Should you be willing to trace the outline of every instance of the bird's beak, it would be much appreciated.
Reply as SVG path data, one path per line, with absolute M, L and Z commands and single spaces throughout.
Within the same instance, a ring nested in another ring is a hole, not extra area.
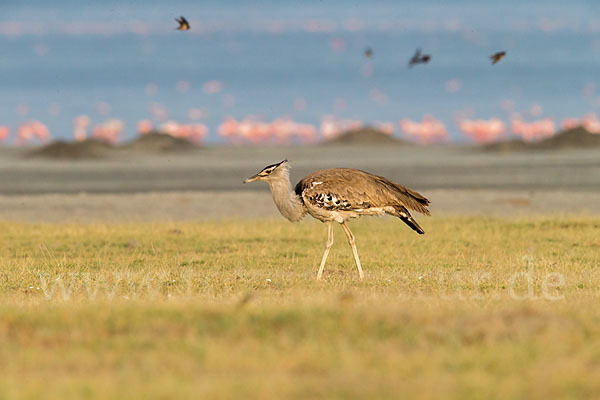
M 243 181 L 243 183 L 248 183 L 254 181 L 261 179 L 260 178 L 258 174 L 256 174 L 252 176 Z

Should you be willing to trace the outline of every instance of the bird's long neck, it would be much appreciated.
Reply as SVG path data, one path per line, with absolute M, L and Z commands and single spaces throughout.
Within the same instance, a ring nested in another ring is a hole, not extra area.
M 293 222 L 301 220 L 306 213 L 302 200 L 292 189 L 288 171 L 284 171 L 278 176 L 273 178 L 268 182 L 271 190 L 273 199 L 278 209 L 284 217 Z

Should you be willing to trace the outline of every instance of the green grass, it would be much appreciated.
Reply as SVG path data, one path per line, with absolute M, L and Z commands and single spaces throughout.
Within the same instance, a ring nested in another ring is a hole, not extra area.
M 327 229 L 315 221 L 292 224 L 279 220 L 103 225 L 45 225 L 0 222 L 0 398 L 145 398 L 427 398 L 591 398 L 600 396 L 600 219 L 567 216 L 516 220 L 473 217 L 420 218 L 427 235 L 418 236 L 397 220 L 370 218 L 351 223 L 367 279 L 360 281 L 342 230 L 336 227 L 334 244 L 322 282 L 315 280 Z

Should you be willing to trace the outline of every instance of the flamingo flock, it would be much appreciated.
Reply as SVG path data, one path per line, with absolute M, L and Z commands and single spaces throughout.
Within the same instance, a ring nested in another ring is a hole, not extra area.
M 226 117 L 224 121 L 219 125 L 218 130 L 220 136 L 235 143 L 241 143 L 245 142 L 254 143 L 289 143 L 296 140 L 302 142 L 309 142 L 315 139 L 316 135 L 316 130 L 314 126 L 310 124 L 298 123 L 289 118 L 278 118 L 270 122 L 264 122 L 255 118 L 245 118 L 239 121 L 232 117 Z
M 461 132 L 476 143 L 488 143 L 508 138 L 507 127 L 505 123 L 497 117 L 487 120 L 460 119 L 457 123 Z M 538 141 L 553 136 L 556 132 L 556 124 L 553 119 L 548 117 L 527 122 L 517 113 L 510 121 L 511 132 L 513 137 L 517 137 L 527 142 Z M 581 126 L 591 133 L 600 134 L 600 123 L 595 114 L 591 113 L 580 118 L 565 118 L 560 125 L 563 130 L 570 129 Z
M 92 137 L 95 139 L 102 140 L 112 144 L 114 144 L 120 141 L 122 133 L 124 129 L 124 124 L 121 120 L 115 119 L 111 119 L 107 121 L 95 125 L 92 132 Z
M 588 132 L 596 134 L 600 134 L 600 121 L 594 113 L 592 113 L 585 115 L 580 119 L 574 118 L 565 118 L 561 123 L 561 129 L 571 129 L 580 126 L 587 130 Z
M 233 143 L 271 143 L 275 144 L 304 143 L 333 139 L 346 131 L 359 129 L 366 124 L 357 119 L 324 115 L 319 123 L 313 124 L 296 121 L 286 115 L 267 122 L 252 116 L 239 119 L 232 116 L 226 117 L 217 127 L 218 136 Z M 216 32 L 233 32 L 242 30 L 280 34 L 287 32 L 327 33 L 328 47 L 332 53 L 342 53 L 352 49 L 352 44 L 340 33 L 375 29 L 382 32 L 404 32 L 408 29 L 424 29 L 419 23 L 381 21 L 375 24 L 355 17 L 342 20 L 326 18 L 302 17 L 298 19 L 269 19 L 258 22 L 246 21 L 241 25 L 232 21 L 206 22 L 185 34 L 207 35 Z M 527 121 L 513 110 L 514 104 L 507 99 L 502 106 L 512 117 L 506 122 L 496 117 L 488 119 L 457 118 L 454 125 L 464 138 L 476 143 L 487 143 L 513 137 L 528 141 L 541 140 L 555 134 L 557 125 L 551 117 L 541 118 L 544 109 L 539 105 L 534 105 L 528 115 L 535 120 Z M 167 27 L 161 23 L 152 23 L 136 20 L 128 22 L 96 21 L 76 21 L 59 23 L 33 24 L 23 21 L 0 21 L 0 36 L 17 37 L 25 35 L 38 36 L 51 33 L 69 35 L 111 35 L 132 34 L 144 36 L 167 31 Z M 209 127 L 197 121 L 208 118 L 208 112 L 200 108 L 191 108 L 187 114 L 188 122 L 175 121 L 165 106 L 153 101 L 149 106 L 149 119 L 139 120 L 135 125 L 136 134 L 143 135 L 156 131 L 180 138 L 185 138 L 200 144 L 209 136 Z M 397 122 L 382 121 L 368 123 L 388 135 L 399 135 L 423 145 L 449 142 L 452 138 L 444 122 L 431 115 L 425 115 L 419 120 L 404 118 Z M 92 138 L 112 143 L 122 142 L 125 132 L 125 122 L 115 118 L 93 123 L 89 116 L 81 115 L 73 120 L 73 137 L 77 142 Z M 13 144 L 20 145 L 49 141 L 51 137 L 49 128 L 38 120 L 21 122 L 14 130 Z M 467 29 L 454 16 L 427 23 L 427 31 L 462 32 L 464 41 L 477 43 L 478 35 Z M 222 80 L 212 79 L 204 82 L 200 88 L 205 95 L 220 96 L 223 107 L 230 108 L 236 104 L 236 98 L 223 90 L 227 87 Z M 581 126 L 590 132 L 600 134 L 600 122 L 594 113 L 577 118 L 573 117 L 563 119 L 559 125 L 564 129 Z M 529 27 L 546 33 L 569 28 L 563 21 L 546 17 Z M 368 92 L 368 99 L 382 106 L 389 104 L 388 94 L 383 89 L 373 88 Z M 450 93 L 460 92 L 463 84 L 460 79 L 454 78 L 445 82 L 445 90 Z M 106 102 L 98 102 L 95 113 L 106 118 L 111 114 L 111 106 Z M 0 144 L 11 141 L 11 127 L 0 124 Z M 39 57 L 45 57 L 51 49 L 44 42 L 34 44 L 34 52 Z M 418 49 L 410 64 L 427 63 L 431 57 Z M 147 97 L 157 96 L 159 92 L 158 83 L 151 82 L 144 87 Z M 374 64 L 370 61 L 360 67 L 360 74 L 366 78 L 373 75 Z M 17 113 L 20 120 L 29 119 L 29 105 L 18 104 Z M 179 80 L 176 85 L 177 92 L 184 94 L 192 89 L 188 80 Z M 597 89 L 591 81 L 582 90 L 582 97 L 591 98 Z M 307 101 L 301 97 L 294 101 L 294 109 L 299 112 L 307 110 Z M 336 99 L 334 109 L 336 114 L 341 114 L 347 107 L 346 100 Z M 57 117 L 61 111 L 60 104 L 52 104 L 47 113 Z M 184 17 L 179 17 L 179 29 L 188 31 L 191 27 Z M 506 55 L 505 51 L 494 53 L 490 58 L 494 64 Z M 368 46 L 363 55 L 369 59 L 375 58 L 375 52 Z M 596 34 L 597 26 L 591 25 L 583 29 Z
M 193 142 L 201 143 L 208 134 L 208 128 L 203 124 L 183 124 L 176 121 L 170 120 L 157 126 L 150 120 L 139 120 L 136 125 L 138 135 L 144 135 L 154 131 L 161 132 L 179 138 L 185 138 Z M 105 141 L 112 144 L 118 143 L 122 139 L 122 135 L 125 125 L 123 121 L 116 119 L 112 119 L 102 123 L 96 124 L 91 132 L 91 138 Z M 74 137 L 76 141 L 82 141 L 88 138 L 88 128 L 92 119 L 85 115 L 81 115 L 74 119 Z
M 499 140 L 506 132 L 506 126 L 504 122 L 496 117 L 489 120 L 477 119 L 463 119 L 458 121 L 458 125 L 461 132 L 466 136 L 477 143 L 487 143 Z
M 148 132 L 148 127 L 147 123 L 150 121 L 145 121 L 145 127 L 142 123 L 142 130 L 140 130 L 140 123 L 138 123 L 138 133 L 142 134 L 152 131 L 157 131 L 174 137 L 187 139 L 195 143 L 201 143 L 208 134 L 208 129 L 206 125 L 198 123 L 192 124 L 183 124 L 173 120 L 170 120 L 160 125 L 157 129 L 152 127 Z
M 359 120 L 351 119 L 340 119 L 331 115 L 327 115 L 323 117 L 320 128 L 321 133 L 324 139 L 329 140 L 333 139 L 341 134 L 345 131 L 359 129 L 362 125 Z
M 20 124 L 17 128 L 15 142 L 16 145 L 20 145 L 38 140 L 42 142 L 46 142 L 50 140 L 51 137 L 50 132 L 47 126 L 41 122 L 35 120 L 31 120 Z
M 297 122 L 289 118 L 279 118 L 267 123 L 255 118 L 245 118 L 239 121 L 232 117 L 227 117 L 218 128 L 220 136 L 234 143 L 291 143 L 295 142 L 304 143 L 311 143 L 319 139 L 330 140 L 350 130 L 356 130 L 361 128 L 365 125 L 358 119 L 341 119 L 331 115 L 324 115 L 319 128 L 311 124 Z M 386 134 L 391 135 L 395 134 L 395 126 L 393 122 L 377 122 L 372 125 Z
M 422 144 L 430 144 L 444 142 L 449 142 L 450 137 L 446 128 L 445 124 L 431 115 L 425 115 L 420 122 L 411 120 L 406 118 L 400 121 L 400 126 L 404 133 L 410 138 Z
M 185 34 L 209 35 L 215 32 L 229 33 L 243 31 L 279 34 L 286 32 L 327 33 L 328 47 L 333 54 L 352 50 L 352 44 L 341 34 L 373 30 L 381 32 L 405 32 L 412 29 L 443 32 L 462 33 L 463 40 L 477 43 L 481 36 L 462 25 L 458 19 L 450 17 L 428 21 L 425 29 L 419 21 L 388 21 L 370 22 L 357 16 L 344 19 L 306 17 L 287 19 L 264 19 L 257 21 L 248 20 L 241 24 L 231 21 L 207 21 Z M 361 128 L 365 124 L 360 120 L 324 115 L 319 124 L 298 122 L 289 117 L 280 117 L 267 122 L 255 117 L 236 118 L 231 116 L 225 118 L 217 127 L 219 137 L 234 143 L 309 143 L 322 139 L 329 140 L 347 131 Z M 173 29 L 162 24 L 137 20 L 119 22 L 99 20 L 83 21 L 81 20 L 30 24 L 26 21 L 0 21 L 0 35 L 12 38 L 23 36 L 41 36 L 47 34 L 80 35 L 112 35 L 133 34 L 145 37 Z M 516 114 L 507 122 L 499 118 L 481 119 L 459 118 L 456 122 L 456 128 L 465 138 L 476 143 L 487 143 L 511 137 L 518 137 L 526 141 L 541 140 L 555 134 L 557 125 L 551 117 L 541 118 L 543 111 L 540 105 L 535 105 L 528 115 L 536 120 L 528 121 Z M 136 131 L 140 136 L 155 131 L 201 143 L 209 136 L 209 127 L 196 121 L 207 118 L 207 111 L 199 108 L 189 109 L 187 116 L 192 123 L 173 120 L 166 107 L 154 101 L 149 106 L 150 118 L 136 122 Z M 424 145 L 449 142 L 451 137 L 445 123 L 432 115 L 424 115 L 420 121 L 404 118 L 397 123 L 386 121 L 369 123 L 389 135 L 402 135 L 408 139 Z M 125 122 L 114 118 L 93 124 L 90 117 L 82 115 L 73 120 L 73 137 L 77 142 L 92 138 L 114 143 L 124 140 Z M 50 129 L 39 120 L 24 121 L 16 127 L 12 144 L 21 145 L 51 140 Z M 232 94 L 224 93 L 226 86 L 222 80 L 213 79 L 202 83 L 202 92 L 207 95 L 220 95 L 223 107 L 229 108 L 235 105 L 236 99 Z M 573 117 L 563 119 L 559 125 L 564 129 L 580 126 L 593 133 L 600 134 L 600 122 L 594 113 L 577 118 Z M 548 33 L 571 28 L 562 17 L 545 18 L 524 27 Z M 389 103 L 387 92 L 373 87 L 368 93 L 368 99 L 383 106 Z M 457 77 L 445 82 L 445 90 L 450 93 L 460 92 L 463 84 Z M 34 52 L 39 57 L 46 57 L 51 49 L 44 42 L 34 44 Z M 11 127 L 0 124 L 0 144 L 11 141 Z M 111 105 L 100 101 L 96 106 L 96 113 L 107 118 L 111 112 Z M 419 49 L 413 57 L 411 64 L 428 62 L 431 57 Z M 145 92 L 148 97 L 155 97 L 159 92 L 158 84 L 151 82 L 146 85 Z M 192 89 L 189 81 L 178 80 L 176 90 L 183 95 Z M 374 64 L 370 62 L 361 66 L 360 74 L 367 78 L 373 75 Z M 591 81 L 582 90 L 582 97 L 591 98 L 597 89 Z M 29 106 L 19 103 L 16 113 L 21 120 L 28 118 Z M 306 100 L 299 98 L 294 101 L 295 111 L 306 111 Z M 339 98 L 335 104 L 335 112 L 341 114 L 347 103 Z M 190 24 L 181 16 L 178 20 L 180 30 L 190 30 Z M 595 34 L 598 30 L 595 23 L 585 27 L 579 27 L 582 31 Z M 49 110 L 50 115 L 57 116 L 61 113 L 60 105 L 54 103 Z M 496 63 L 506 55 L 505 50 L 491 55 L 492 62 Z M 373 49 L 369 46 L 363 55 L 369 59 L 376 57 Z M 502 107 L 511 112 L 514 105 L 507 99 Z
M 91 138 L 108 142 L 108 143 L 115 144 L 121 140 L 121 136 L 124 130 L 124 125 L 123 121 L 116 119 L 109 119 L 111 120 L 96 124 L 91 131 Z M 80 115 L 75 118 L 73 122 L 74 128 L 73 133 L 75 141 L 83 141 L 89 138 L 88 129 L 91 125 L 91 118 L 86 115 Z
M 513 133 L 521 137 L 525 141 L 537 141 L 554 135 L 556 131 L 556 125 L 552 118 L 549 117 L 529 122 L 525 122 L 518 116 L 511 120 L 511 124 Z
M 232 116 L 225 117 L 217 128 L 218 136 L 234 144 L 271 144 L 312 143 L 322 140 L 330 140 L 350 130 L 356 130 L 368 125 L 373 127 L 388 135 L 398 135 L 423 145 L 448 142 L 452 140 L 445 123 L 431 115 L 424 115 L 420 121 L 403 118 L 397 123 L 385 121 L 366 124 L 357 119 L 341 118 L 331 115 L 324 115 L 318 125 L 296 121 L 290 117 L 280 117 L 268 122 L 254 116 L 237 119 Z M 513 114 L 508 124 L 500 118 L 480 119 L 467 118 L 465 115 L 457 116 L 456 127 L 461 134 L 470 141 L 477 143 L 488 143 L 513 137 L 528 141 L 538 141 L 556 134 L 557 125 L 553 119 L 549 117 L 527 121 L 519 114 Z M 140 119 L 135 126 L 137 135 L 144 135 L 153 132 L 160 132 L 179 138 L 184 138 L 199 144 L 204 142 L 209 135 L 209 127 L 203 123 L 197 122 L 184 123 L 171 119 Z M 77 142 L 92 138 L 114 144 L 124 140 L 125 123 L 118 119 L 110 119 L 92 124 L 92 119 L 86 115 L 80 115 L 73 119 L 73 137 Z M 35 119 L 18 124 L 11 142 L 11 127 L 7 125 L 0 125 L 0 143 L 11 143 L 18 146 L 46 142 L 51 139 L 50 129 L 43 123 Z M 569 129 L 581 126 L 592 134 L 600 134 L 600 119 L 592 112 L 579 118 L 571 117 L 563 119 L 560 124 L 561 129 Z M 187 116 L 192 120 L 206 118 L 207 111 L 203 109 L 190 109 Z

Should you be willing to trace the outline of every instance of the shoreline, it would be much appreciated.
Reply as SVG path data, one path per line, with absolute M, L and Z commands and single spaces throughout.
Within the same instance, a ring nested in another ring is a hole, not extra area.
M 69 194 L 13 195 L 0 195 L 0 222 L 62 223 L 184 221 L 281 218 L 268 191 L 175 191 L 171 192 L 159 192 L 95 194 L 85 193 Z M 431 209 L 433 218 L 437 216 L 487 216 L 501 218 L 519 218 L 531 216 L 600 216 L 600 190 L 591 192 L 488 190 L 445 190 L 435 189 L 422 192 L 432 201 Z M 415 217 L 426 218 L 415 212 Z
M 378 147 L 360 146 L 322 146 L 318 147 L 245 148 L 230 147 L 201 149 L 192 153 L 180 153 L 153 155 L 129 153 L 117 159 L 89 160 L 57 160 L 24 158 L 9 152 L 0 152 L 0 195 L 13 195 L 67 193 L 116 193 L 206 191 L 267 191 L 262 185 L 243 185 L 242 181 L 266 165 L 286 159 L 290 160 L 292 166 L 291 177 L 293 183 L 314 170 L 336 167 L 356 168 L 377 174 L 419 191 L 436 190 L 469 190 L 562 191 L 592 192 L 600 190 L 600 151 L 594 149 L 531 153 L 489 153 L 462 148 L 383 146 Z

